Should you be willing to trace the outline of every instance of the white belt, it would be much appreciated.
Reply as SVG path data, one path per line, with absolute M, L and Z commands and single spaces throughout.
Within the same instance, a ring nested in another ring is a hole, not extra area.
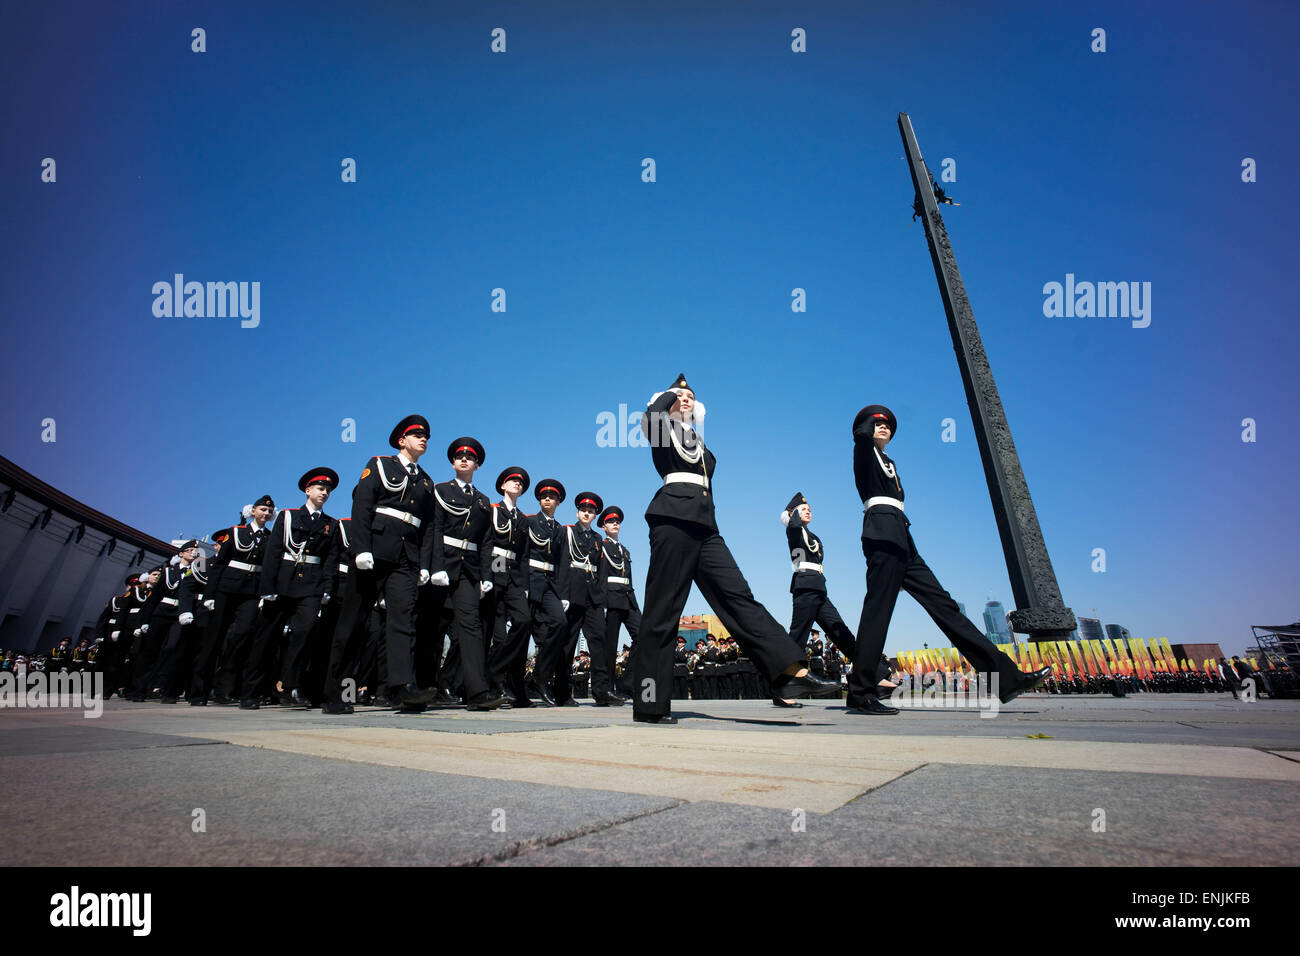
M 822 564 L 803 561 L 794 562 L 794 572 L 809 570 L 820 573 L 824 573 Z
M 259 572 L 263 569 L 261 565 L 254 565 L 232 560 L 228 564 L 229 567 L 253 573 Z
M 171 605 L 178 606 L 179 600 L 175 598 L 166 597 L 161 599 L 160 598 L 160 603 Z
M 384 506 L 375 508 L 375 514 L 381 514 L 396 518 L 417 528 L 421 526 L 421 519 L 407 512 L 391 508 Z
M 670 473 L 664 477 L 664 484 L 679 483 L 689 483 L 708 487 L 708 480 L 703 474 L 685 473 L 678 472 L 676 473 Z
M 341 573 L 349 573 L 349 568 L 347 564 L 340 562 L 338 566 L 338 571 Z
M 612 576 L 607 579 L 608 583 L 623 584 L 630 584 L 630 578 L 624 577 L 618 577 Z
M 294 563 L 320 564 L 322 559 L 318 556 L 303 555 L 294 558 Z
M 868 510 L 875 505 L 888 505 L 896 508 L 901 511 L 905 509 L 902 501 L 891 497 L 883 496 L 876 496 L 868 499 L 864 502 L 864 510 Z
M 463 550 L 474 551 L 478 551 L 478 544 L 461 539 L 448 536 L 444 536 L 444 542 L 458 548 Z
M 130 609 L 129 608 L 129 613 L 138 613 L 140 609 L 139 607 L 134 607 Z
M 545 571 L 555 571 L 555 565 L 550 563 L 530 558 L 529 563 L 532 568 L 534 568 Z
M 571 561 L 571 567 L 582 569 L 590 573 L 595 572 L 596 571 L 596 567 L 587 562 Z
M 493 547 L 492 554 L 495 556 L 505 557 L 511 560 L 517 560 L 517 556 L 515 552 L 499 547 Z

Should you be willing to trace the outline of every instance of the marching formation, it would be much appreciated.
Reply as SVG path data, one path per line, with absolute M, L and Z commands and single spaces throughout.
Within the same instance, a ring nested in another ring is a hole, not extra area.
M 624 627 L 633 640 L 628 667 L 635 721 L 672 725 L 671 700 L 683 696 L 683 659 L 677 625 L 693 582 L 733 636 L 757 687 L 782 706 L 796 706 L 799 697 L 839 697 L 841 682 L 810 669 L 804 643 L 814 622 L 852 664 L 848 701 L 851 714 L 897 714 L 883 701 L 896 686 L 881 648 L 899 589 L 911 592 L 976 669 L 999 674 L 1004 702 L 1037 686 L 1050 670 L 1023 673 L 964 618 L 917 553 L 908 531 L 897 467 L 883 451 L 898 427 L 892 412 L 876 404 L 863 409 L 853 423 L 855 478 L 863 502 L 868 591 L 856 636 L 827 596 L 825 546 L 810 529 L 812 506 L 797 493 L 782 514 L 792 565 L 792 623 L 785 629 L 753 596 L 714 520 L 716 457 L 696 432 L 705 410 L 681 374 L 668 389 L 651 397 L 641 423 L 662 483 L 645 513 L 651 536 L 644 620 L 632 582 L 632 555 L 618 539 L 625 513 L 590 490 L 574 495 L 575 521 L 565 525 L 556 515 L 568 492 L 554 477 L 534 482 L 522 465 L 504 467 L 492 483 L 495 502 L 475 483 L 487 454 L 478 439 L 462 435 L 446 447 L 451 479 L 438 482 L 419 464 L 429 448 L 430 425 L 418 414 L 397 423 L 388 441 L 396 453 L 370 457 L 352 492 L 350 515 L 340 518 L 325 510 L 340 477 L 327 466 L 308 469 L 298 483 L 304 503 L 278 511 L 268 494 L 244 508 L 242 522 L 211 534 L 217 553 L 204 561 L 198 541 L 185 542 L 171 564 L 131 578 L 102 612 L 96 634 L 104 639 L 96 665 L 134 701 L 159 688 L 163 702 L 220 703 L 255 710 L 268 695 L 287 706 L 320 707 L 325 714 L 351 714 L 355 703 L 376 700 L 413 713 L 458 694 L 471 710 L 535 706 L 573 706 L 572 661 L 581 634 L 590 652 L 590 688 L 597 706 L 625 705 L 616 667 L 617 636 Z M 530 637 L 538 648 L 531 683 L 525 680 Z M 520 500 L 531 490 L 539 508 L 525 515 Z

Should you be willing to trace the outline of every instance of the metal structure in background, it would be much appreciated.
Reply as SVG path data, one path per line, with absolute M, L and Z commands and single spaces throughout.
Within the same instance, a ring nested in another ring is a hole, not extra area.
M 1032 641 L 1066 639 L 1077 624 L 1071 610 L 1064 605 L 1000 398 L 934 193 L 932 176 L 925 165 L 908 115 L 900 112 L 898 122 L 916 194 L 915 208 L 923 223 L 964 386 L 1017 608 L 1007 615 L 1014 631 L 1027 634 Z
M 1252 626 L 1252 631 L 1261 654 L 1276 665 L 1289 667 L 1293 673 L 1300 675 L 1300 621 L 1290 625 L 1278 626 Z

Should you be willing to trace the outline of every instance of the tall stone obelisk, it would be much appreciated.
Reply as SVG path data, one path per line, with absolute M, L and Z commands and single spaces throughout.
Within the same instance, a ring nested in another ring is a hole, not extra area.
M 1001 539 L 1016 607 L 1008 616 L 1014 631 L 1027 634 L 1034 640 L 1066 639 L 1077 624 L 1071 609 L 1065 607 L 996 386 L 932 186 L 931 176 L 925 165 L 908 115 L 900 112 L 898 122 L 939 287 L 948 322 Z

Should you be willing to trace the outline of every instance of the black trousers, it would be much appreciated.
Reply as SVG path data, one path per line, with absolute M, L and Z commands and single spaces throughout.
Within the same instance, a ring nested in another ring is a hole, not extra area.
M 141 635 L 141 649 L 134 661 L 131 686 L 131 691 L 136 694 L 147 694 L 155 685 L 154 678 L 164 657 L 164 649 L 174 645 L 178 636 L 180 624 L 173 618 L 155 618 L 150 623 L 150 632 Z
M 282 597 L 264 606 L 256 636 L 246 662 L 243 679 L 244 695 L 256 697 L 267 680 L 275 648 L 283 648 L 280 658 L 280 680 L 285 691 L 302 687 L 302 666 L 305 660 L 305 652 L 319 613 L 321 596 L 317 594 L 294 598 Z
M 853 659 L 856 647 L 856 639 L 825 592 L 813 589 L 801 589 L 794 593 L 790 636 L 800 648 L 805 645 L 813 624 L 818 624 L 837 649 L 847 657 Z
M 327 699 L 337 703 L 339 698 L 331 695 L 342 692 L 332 679 L 338 671 L 338 681 L 343 680 L 342 665 L 351 647 L 349 642 L 361 633 L 377 600 L 382 596 L 386 606 L 384 643 L 386 650 L 389 683 L 398 687 L 415 681 L 415 612 L 419 578 L 418 567 L 403 553 L 397 563 L 377 561 L 371 571 L 352 570 L 356 577 L 340 611 L 331 650 L 330 676 L 327 680 Z
M 859 629 L 853 670 L 849 679 L 849 699 L 865 699 L 878 696 L 877 674 L 889 624 L 900 590 L 905 590 L 914 597 L 948 639 L 966 658 L 979 674 L 998 674 L 1000 691 L 1020 680 L 1020 672 L 1015 662 L 996 648 L 962 613 L 950 595 L 940 584 L 913 546 L 905 549 L 890 542 L 866 540 L 863 545 L 867 561 L 867 589 Z
M 603 638 L 604 649 L 611 662 L 617 659 L 618 648 L 618 638 L 620 627 L 626 626 L 634 646 L 639 634 L 643 615 L 637 607 L 626 608 L 605 608 L 605 626 Z M 595 676 L 595 668 L 593 662 L 593 692 L 598 693 L 609 689 L 598 682 Z
M 548 693 L 553 682 L 558 685 L 562 668 L 564 676 L 564 686 L 567 690 L 572 664 L 572 653 L 564 659 L 564 651 L 568 636 L 566 614 L 552 578 L 548 576 L 541 593 L 530 593 L 529 598 L 533 619 L 533 639 L 537 646 L 534 678 L 539 689 Z
M 213 672 L 226 656 L 227 632 L 238 630 L 242 633 L 251 630 L 257 613 L 258 596 L 254 594 L 232 594 L 219 592 L 213 596 L 214 606 L 209 615 L 208 624 L 194 669 L 188 696 L 190 700 L 205 698 L 213 681 Z M 233 682 L 233 674 L 226 683 L 225 693 L 229 696 L 230 686 Z M 217 686 L 216 693 L 222 693 L 221 687 Z
M 488 690 L 486 671 L 487 649 L 483 623 L 484 609 L 479 582 L 462 573 L 450 586 L 428 585 L 429 594 L 421 599 L 421 614 L 429 613 L 438 622 L 435 632 L 441 636 L 448 608 L 452 614 L 454 642 L 459 645 L 459 679 L 445 673 L 442 677 L 451 679 L 464 686 L 464 695 L 467 700 Z M 422 680 L 427 680 L 425 658 L 431 651 L 435 656 L 441 652 L 441 639 L 435 648 L 428 647 L 428 632 L 424 632 L 426 640 L 422 642 L 419 672 Z M 447 667 L 455 666 L 449 651 Z M 392 664 L 390 655 L 390 680 Z
M 726 628 L 736 637 L 745 653 L 771 678 L 804 659 L 803 654 L 773 617 L 754 597 L 720 533 L 689 522 L 651 518 L 650 549 L 642 633 L 632 650 L 633 696 L 634 711 L 648 715 L 662 715 L 670 712 L 672 671 L 679 620 L 693 581 Z
M 612 686 L 613 659 L 605 657 L 604 649 L 605 623 L 602 609 L 595 604 L 581 605 L 571 603 L 566 615 L 566 625 L 563 637 L 556 641 L 556 667 L 553 697 L 559 704 L 575 695 L 575 689 L 584 696 L 594 691 L 598 673 L 602 674 L 606 688 Z M 572 671 L 580 634 L 586 635 L 591 661 L 591 667 L 588 679 L 583 681 L 584 687 L 575 686 Z
M 484 601 L 485 621 L 493 621 L 493 638 L 488 656 L 487 671 L 488 682 L 492 687 L 503 686 L 508 688 L 513 696 L 527 700 L 524 684 L 524 674 L 529 638 L 532 632 L 532 615 L 523 588 L 513 584 L 496 585 Z

